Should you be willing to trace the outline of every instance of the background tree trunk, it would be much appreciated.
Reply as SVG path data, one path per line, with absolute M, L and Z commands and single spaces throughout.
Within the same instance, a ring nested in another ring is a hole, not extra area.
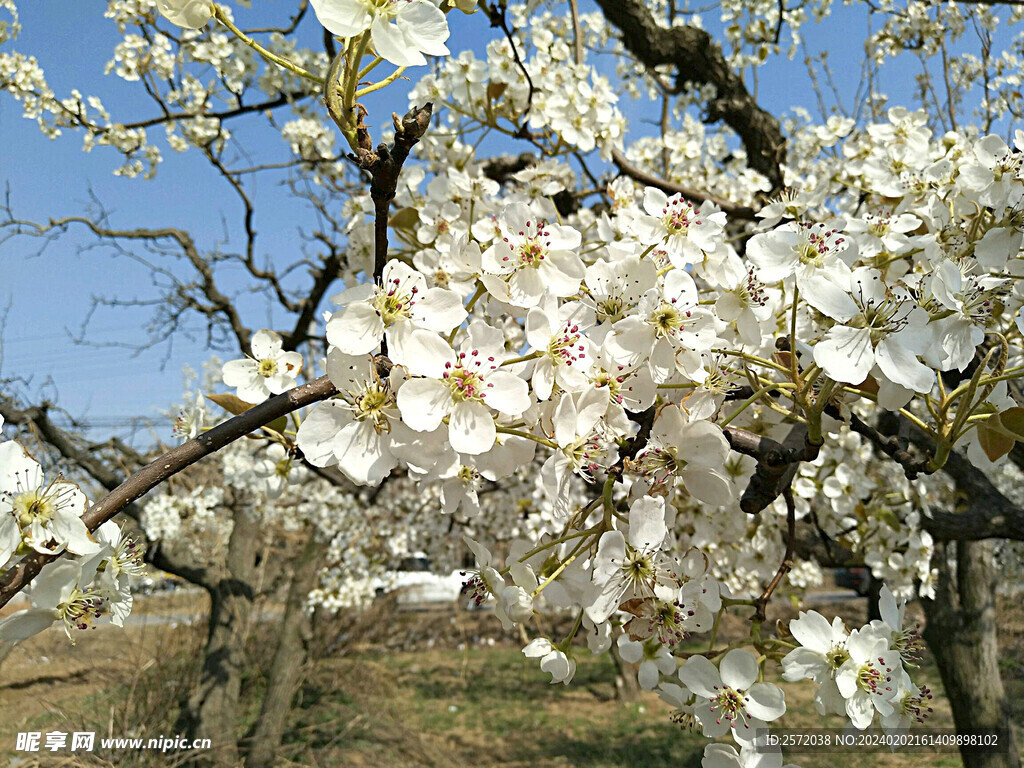
M 237 492 L 233 505 L 233 529 L 229 540 L 225 571 L 219 571 L 211 583 L 202 585 L 209 591 L 211 605 L 207 639 L 199 685 L 190 702 L 191 738 L 209 738 L 212 745 L 205 762 L 223 766 L 236 766 L 240 763 L 237 742 L 238 702 L 245 662 L 245 642 L 250 627 L 254 596 L 253 580 L 256 574 L 256 559 L 260 542 L 260 529 L 256 522 L 253 499 Z
M 884 582 L 871 573 L 870 580 L 866 597 L 867 601 L 866 615 L 868 624 L 874 620 L 881 620 L 881 617 L 879 604 L 881 588 L 884 586 Z
M 296 559 L 276 648 L 267 683 L 267 690 L 251 737 L 250 750 L 245 763 L 246 768 L 273 768 L 282 739 L 293 699 L 301 680 L 304 666 L 309 657 L 309 645 L 312 635 L 311 617 L 306 610 L 306 598 L 315 585 L 331 544 L 310 532 L 310 538 Z
M 935 658 L 952 711 L 957 732 L 1006 730 L 1006 751 L 961 751 L 965 768 L 1020 768 L 1020 758 L 1013 732 L 1008 702 L 1000 675 L 998 663 L 997 613 L 995 600 L 998 572 L 994 562 L 991 541 L 961 541 L 937 546 L 933 561 L 937 564 L 939 576 L 935 599 L 922 599 L 927 621 L 924 636 Z M 950 564 L 946 549 L 955 546 L 956 562 L 955 570 Z
M 638 674 L 639 664 L 630 663 L 622 659 L 617 644 L 613 642 L 610 648 L 609 653 L 615 666 L 616 673 L 614 682 L 616 698 L 624 702 L 631 702 L 639 698 L 641 690 L 638 680 Z

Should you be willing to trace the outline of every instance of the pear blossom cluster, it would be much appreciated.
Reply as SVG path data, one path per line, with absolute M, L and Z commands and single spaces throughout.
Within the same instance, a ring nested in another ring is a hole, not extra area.
M 847 542 L 905 597 L 932 590 L 931 539 L 922 525 L 920 507 L 941 499 L 942 488 L 906 479 L 899 465 L 872 460 L 870 444 L 844 426 L 852 414 L 889 409 L 928 427 L 936 423 L 927 401 L 946 397 L 940 378 L 963 373 L 986 338 L 1006 338 L 1006 361 L 984 369 L 994 379 L 1018 363 L 1021 295 L 1011 263 L 1021 248 L 1016 214 L 1024 192 L 1018 152 L 995 137 L 934 140 L 911 113 L 894 109 L 886 122 L 848 138 L 831 184 L 765 207 L 739 255 L 726 235 L 729 219 L 716 205 L 618 183 L 613 208 L 597 217 L 583 209 L 566 221 L 535 193 L 538 176 L 526 173 L 509 190 L 467 181 L 464 170 L 448 174 L 454 200 L 431 203 L 441 186 L 435 179 L 426 192 L 402 191 L 405 203 L 431 213 L 409 224 L 409 241 L 422 249 L 412 266 L 393 260 L 378 281 L 347 290 L 327 318 L 327 372 L 343 394 L 310 410 L 296 436 L 297 447 L 313 462 L 335 465 L 357 484 L 403 469 L 419 484 L 441 483 L 440 512 L 476 519 L 486 514 L 479 501 L 450 505 L 453 490 L 479 491 L 481 481 L 506 482 L 530 466 L 541 525 L 531 546 L 518 544 L 500 556 L 471 538 L 479 569 L 469 579 L 476 594 L 493 596 L 500 621 L 511 627 L 548 610 L 579 611 L 578 633 L 602 653 L 613 642 L 641 667 L 644 687 L 666 686 L 711 737 L 730 732 L 737 740 L 784 714 L 781 691 L 762 690 L 754 654 L 734 650 L 715 666 L 699 655 L 678 667 L 671 652 L 683 640 L 709 631 L 724 601 L 752 599 L 777 566 L 786 542 L 781 498 L 753 522 L 736 507 L 754 469 L 752 459 L 732 452 L 723 423 L 784 439 L 792 423 L 760 397 L 730 407 L 730 392 L 751 381 L 780 392 L 796 412 L 817 411 L 826 441 L 817 458 L 800 466 L 794 486 L 798 518 L 813 507 L 822 529 Z M 904 723 L 928 698 L 907 676 L 892 640 L 902 627 L 860 629 L 847 646 L 850 662 L 822 710 L 844 715 L 862 729 L 877 711 L 886 723 Z M 946 418 L 959 424 L 961 444 L 982 467 L 1002 460 L 984 450 L 971 425 L 1013 407 L 1000 380 L 977 399 L 950 403 Z M 576 651 L 571 641 L 539 637 L 523 650 L 558 682 L 571 682 Z M 622 450 L 639 432 L 637 414 L 650 410 L 654 417 L 641 445 L 615 470 Z M 794 370 L 814 377 L 803 404 L 785 392 Z M 853 189 L 881 189 L 874 207 L 856 212 Z M 373 357 L 385 348 L 393 366 L 382 380 Z M 796 573 L 792 590 L 818 581 L 814 568 Z M 749 537 L 757 544 L 729 552 L 719 542 Z M 458 190 L 478 190 L 470 205 L 459 204 Z M 777 353 L 779 338 L 796 342 L 786 355 Z
M 789 630 L 798 645 L 782 659 L 783 678 L 790 681 L 810 679 L 817 685 L 814 702 L 821 715 L 832 713 L 847 716 L 854 727 L 861 730 L 868 728 L 877 716 L 883 728 L 904 729 L 915 722 L 923 722 L 931 712 L 932 695 L 927 686 L 920 687 L 912 681 L 908 670 L 920 656 L 923 644 L 918 627 L 905 627 L 906 602 L 898 602 L 888 587 L 882 587 L 879 605 L 882 618 L 850 632 L 838 617 L 831 622 L 815 611 L 803 612 L 789 624 Z
M 90 533 L 81 518 L 89 502 L 78 486 L 58 476 L 47 478 L 40 465 L 18 441 L 0 439 L 0 574 L 12 568 L 30 553 L 55 554 L 67 553 L 68 557 L 45 565 L 26 591 L 30 607 L 15 612 L 0 620 L 0 646 L 10 647 L 59 623 L 73 644 L 78 633 L 106 622 L 120 627 L 132 610 L 131 581 L 144 573 L 143 551 L 137 538 L 111 520 Z

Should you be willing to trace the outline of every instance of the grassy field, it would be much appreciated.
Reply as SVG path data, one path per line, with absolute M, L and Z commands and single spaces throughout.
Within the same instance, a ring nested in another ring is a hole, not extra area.
M 550 685 L 535 663 L 522 657 L 518 638 L 504 636 L 492 614 L 443 611 L 380 614 L 340 651 L 311 665 L 295 706 L 280 765 L 451 768 L 533 766 L 540 768 L 622 768 L 641 766 L 699 767 L 705 739 L 670 722 L 670 707 L 648 692 L 629 702 L 616 697 L 616 668 L 608 656 L 593 658 L 583 648 L 575 681 L 570 686 Z M 94 730 L 100 735 L 173 735 L 178 704 L 188 694 L 202 637 L 201 628 L 160 623 L 132 626 L 122 635 L 108 628 L 89 633 L 72 649 L 63 634 L 52 630 L 20 646 L 0 667 L 0 755 L 13 747 L 18 730 Z M 962 765 L 958 755 L 890 755 L 850 753 L 843 755 L 791 755 L 789 761 L 810 768 L 831 766 L 953 767 Z M 1024 624 L 1019 605 L 1004 622 L 1004 678 L 1020 715 L 1024 717 Z M 810 685 L 786 684 L 787 727 L 841 726 L 838 718 L 824 722 L 813 708 Z M 264 677 L 257 661 L 270 657 L 260 638 L 274 633 L 253 632 L 253 665 L 244 685 L 242 733 L 257 713 Z M 39 765 L 173 766 L 172 758 L 124 752 L 76 762 L 39 761 Z M 951 719 L 935 667 L 927 660 L 914 677 L 937 692 L 932 726 L 950 726 Z M 150 615 L 175 616 L 185 605 L 182 597 L 153 598 L 147 610 Z M 854 623 L 862 621 L 862 601 L 836 606 Z M 741 618 L 722 627 L 726 636 L 743 630 Z

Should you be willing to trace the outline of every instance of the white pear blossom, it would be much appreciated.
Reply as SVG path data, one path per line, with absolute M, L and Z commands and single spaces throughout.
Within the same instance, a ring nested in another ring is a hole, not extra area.
M 734 496 L 732 485 L 722 469 L 729 452 L 729 445 L 720 428 L 708 421 L 690 421 L 679 406 L 669 405 L 660 411 L 653 427 L 648 445 L 637 457 L 635 465 L 637 470 L 645 476 L 662 483 L 671 477 L 680 479 L 688 492 L 697 499 L 713 506 L 723 506 L 731 502 Z
M 600 537 L 593 567 L 593 581 L 587 599 L 586 615 L 595 623 L 603 622 L 626 600 L 634 597 L 654 598 L 656 584 L 666 581 L 668 574 L 658 555 L 667 532 L 665 520 L 666 511 L 664 499 L 644 496 L 630 506 L 628 540 L 620 531 L 607 531 Z
M 339 391 L 339 396 L 316 405 L 304 418 L 296 436 L 296 443 L 308 461 L 315 466 L 337 465 L 353 482 L 362 485 L 377 485 L 400 462 L 392 450 L 392 440 L 396 431 L 402 428 L 394 392 L 401 371 L 396 367 L 389 378 L 381 378 L 370 356 L 352 357 L 332 348 L 327 357 L 327 373 Z
M 493 296 L 514 306 L 528 308 L 538 305 L 546 293 L 558 298 L 575 295 L 585 274 L 584 265 L 576 251 L 581 241 L 581 233 L 570 227 L 541 221 L 525 203 L 513 203 L 505 208 L 498 219 L 500 236 L 482 255 L 483 283 Z
M 846 712 L 855 727 L 863 731 L 871 724 L 876 710 L 883 716 L 891 715 L 894 710 L 893 700 L 898 690 L 897 678 L 902 667 L 898 652 L 889 650 L 887 637 L 871 626 L 852 631 L 845 645 L 849 656 L 836 672 L 836 684 L 845 701 Z
M 639 685 L 646 690 L 654 690 L 658 685 L 661 675 L 668 675 L 676 672 L 676 659 L 668 648 L 656 642 L 639 642 L 632 640 L 625 634 L 618 637 L 617 644 L 620 657 L 626 662 L 639 665 L 637 673 Z
M 247 359 L 230 361 L 223 365 L 223 381 L 227 386 L 236 388 L 239 399 L 248 403 L 257 404 L 262 402 L 272 395 L 280 394 L 295 386 L 297 377 L 302 368 L 302 357 L 297 351 L 284 352 L 282 338 L 270 330 L 260 330 L 253 336 L 251 345 L 252 357 Z
M 81 631 L 90 628 L 95 620 L 106 613 L 106 602 L 99 592 L 89 586 L 93 572 L 83 572 L 83 564 L 75 560 L 64 560 L 45 567 L 35 579 L 27 592 L 31 604 L 30 608 L 13 614 L 0 621 L 0 643 L 13 645 L 46 629 L 56 621 L 62 621 L 65 632 L 74 645 L 73 631 Z
M 813 358 L 829 377 L 836 381 L 857 385 L 863 382 L 876 364 L 887 379 L 900 386 L 919 392 L 929 392 L 934 384 L 935 373 L 917 358 L 928 346 L 930 334 L 925 330 L 928 320 L 927 314 L 902 287 L 890 288 L 883 283 L 878 269 L 860 268 L 851 274 L 851 295 L 857 307 L 857 314 L 833 326 L 814 347 Z
M 693 713 L 702 726 L 706 736 L 713 738 L 730 733 L 739 744 L 752 744 L 758 728 L 766 728 L 766 723 L 781 717 L 787 711 L 783 691 L 772 683 L 758 682 L 758 666 L 756 657 L 746 650 L 734 649 L 725 654 L 718 669 L 706 657 L 699 655 L 691 656 L 679 669 L 679 678 L 688 689 L 698 697 Z
M 65 550 L 78 555 L 90 555 L 99 551 L 100 546 L 91 536 L 81 518 L 87 503 L 87 498 L 77 485 L 59 479 L 45 481 L 41 466 L 16 441 L 0 442 L 0 564 L 7 562 L 23 544 L 43 554 L 61 553 Z
M 404 423 L 416 431 L 428 432 L 439 428 L 443 420 L 448 419 L 448 437 L 453 449 L 460 453 L 476 455 L 489 451 L 494 445 L 497 434 L 492 409 L 505 416 L 516 417 L 528 409 L 531 403 L 526 382 L 514 374 L 500 367 L 505 356 L 500 332 L 478 321 L 471 324 L 466 341 L 457 353 L 448 348 L 446 353 L 431 363 L 421 362 L 420 367 L 429 367 L 441 371 L 439 378 L 416 378 L 408 380 L 398 391 L 397 401 Z
M 213 16 L 213 0 L 157 0 L 157 6 L 160 14 L 174 24 L 178 26 L 190 29 L 198 29 L 204 27 Z
M 425 0 L 312 0 L 313 8 L 322 25 L 335 35 L 345 38 L 355 37 L 369 29 L 374 48 L 379 56 L 398 66 L 404 67 L 427 64 L 424 54 L 446 57 L 450 52 L 444 44 L 450 33 L 445 15 L 435 4 Z
M 443 352 L 444 342 L 433 334 L 440 333 L 447 334 L 465 320 L 467 314 L 457 294 L 442 288 L 427 288 L 425 276 L 400 261 L 392 260 L 385 265 L 379 285 L 368 283 L 357 285 L 332 298 L 333 303 L 343 306 L 327 321 L 327 341 L 347 356 L 364 355 L 375 351 L 383 339 L 387 340 L 389 356 L 396 363 L 407 366 L 413 373 L 431 373 L 417 366 L 424 350 Z
M 711 202 L 705 202 L 699 208 L 680 194 L 669 197 L 659 189 L 649 187 L 644 190 L 643 208 L 648 215 L 637 219 L 634 229 L 640 241 L 647 245 L 662 244 L 671 263 L 679 269 L 702 262 L 708 253 L 715 251 L 724 229 L 727 215 Z
M 818 685 L 815 695 L 815 704 L 820 714 L 834 713 L 842 715 L 845 711 L 845 702 L 835 682 L 837 671 L 851 658 L 846 648 L 849 633 L 839 616 L 835 617 L 831 623 L 816 611 L 800 612 L 798 618 L 791 621 L 789 625 L 790 632 L 801 646 L 788 653 L 782 660 L 783 678 L 788 681 L 811 679 Z
M 528 658 L 540 658 L 540 668 L 552 676 L 551 684 L 560 682 L 566 685 L 570 683 L 576 671 L 576 662 L 545 638 L 536 638 L 523 648 L 523 654 Z

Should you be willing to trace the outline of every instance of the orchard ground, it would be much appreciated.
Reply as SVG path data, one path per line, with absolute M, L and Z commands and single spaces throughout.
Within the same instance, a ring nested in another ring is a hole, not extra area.
M 491 611 L 468 612 L 444 607 L 418 611 L 398 610 L 385 602 L 352 621 L 321 625 L 318 653 L 294 703 L 281 766 L 385 766 L 399 768 L 482 768 L 489 766 L 620 768 L 639 765 L 697 768 L 706 739 L 683 730 L 669 720 L 671 708 L 647 691 L 632 699 L 616 688 L 615 662 L 607 655 L 595 658 L 582 648 L 576 678 L 570 686 L 550 685 L 535 664 L 523 658 L 518 633 L 503 633 Z M 135 620 L 111 643 L 113 629 L 101 628 L 83 635 L 73 649 L 61 631 L 52 629 L 23 643 L 0 665 L 0 754 L 12 754 L 18 731 L 95 731 L 98 738 L 109 735 L 152 737 L 176 734 L 177 703 L 188 696 L 204 634 L 205 595 L 198 591 L 185 590 L 139 598 Z M 1017 598 L 1000 601 L 1001 669 L 1017 727 L 1024 727 L 1024 607 Z M 121 750 L 70 759 L 70 753 L 17 755 L 13 766 L 175 766 L 187 756 Z M 853 752 L 842 755 L 792 754 L 788 760 L 807 768 L 834 766 L 838 758 L 845 766 L 960 767 L 958 754 L 885 755 Z M 269 604 L 250 634 L 250 668 L 243 683 L 243 733 L 257 713 L 273 627 L 279 613 Z M 839 718 L 821 719 L 814 709 L 810 684 L 783 684 L 789 709 L 783 725 L 789 728 L 840 726 Z M 951 716 L 934 663 L 927 655 L 918 676 L 936 693 L 930 726 L 951 726 Z M 811 605 L 826 615 L 842 615 L 850 626 L 864 622 L 864 599 Z M 741 636 L 744 620 L 727 615 L 721 630 L 722 637 Z M 774 617 L 787 618 L 796 614 L 786 603 L 774 603 Z

